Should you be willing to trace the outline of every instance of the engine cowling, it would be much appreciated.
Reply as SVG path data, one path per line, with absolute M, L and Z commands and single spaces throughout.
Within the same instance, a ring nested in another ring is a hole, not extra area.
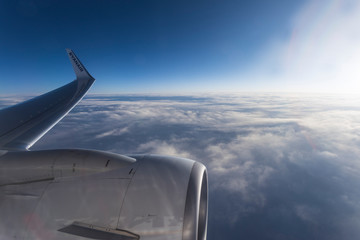
M 9 152 L 0 156 L 0 166 L 3 174 L 0 182 L 2 205 L 0 205 L 0 214 L 8 217 L 0 221 L 0 237 L 7 239 L 46 239 L 67 240 L 76 239 L 80 236 L 90 239 L 154 239 L 205 240 L 207 228 L 207 208 L 208 188 L 206 168 L 200 163 L 188 159 L 154 155 L 139 155 L 125 156 L 96 151 L 82 150 L 47 150 L 49 151 L 19 152 Z
M 206 168 L 200 163 L 188 159 L 150 155 L 147 156 L 130 156 L 138 159 L 139 165 L 127 191 L 121 211 L 118 226 L 119 229 L 127 229 L 140 235 L 142 239 L 165 239 L 206 240 L 207 222 L 207 208 L 208 188 Z

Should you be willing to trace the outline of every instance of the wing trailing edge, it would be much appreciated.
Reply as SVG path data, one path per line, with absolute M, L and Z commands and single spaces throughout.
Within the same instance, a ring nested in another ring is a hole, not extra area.
M 73 52 L 72 50 L 66 49 L 76 75 L 76 80 L 65 85 L 59 88 L 37 97 L 10 107 L 0 110 L 0 149 L 9 150 L 26 150 L 29 148 L 62 119 L 83 97 L 92 85 L 95 80 L 88 72 Z

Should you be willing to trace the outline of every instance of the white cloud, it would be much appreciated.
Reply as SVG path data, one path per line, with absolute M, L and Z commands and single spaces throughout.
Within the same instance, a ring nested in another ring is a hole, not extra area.
M 147 142 L 140 145 L 137 150 L 138 152 L 147 153 L 158 154 L 172 156 L 181 156 L 187 158 L 192 158 L 191 154 L 187 153 L 189 152 L 179 150 L 179 148 L 175 145 L 177 144 L 171 144 L 165 141 L 156 140 L 152 140 L 154 141 Z
M 315 209 L 311 207 L 304 205 L 297 205 L 296 207 L 295 205 L 295 210 L 298 217 L 305 221 L 309 221 L 312 224 L 319 224 L 319 223 L 317 218 L 319 214 L 319 209 Z
M 123 134 L 128 132 L 128 127 L 123 127 L 125 128 L 116 129 L 118 128 L 102 133 L 101 133 L 95 136 L 95 138 L 102 138 L 108 136 L 121 136 Z

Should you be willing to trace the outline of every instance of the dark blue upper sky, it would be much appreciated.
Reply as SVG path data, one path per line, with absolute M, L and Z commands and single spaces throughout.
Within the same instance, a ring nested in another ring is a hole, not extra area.
M 252 79 L 236 76 L 253 68 L 264 50 L 273 40 L 290 39 L 293 31 L 294 15 L 299 12 L 307 1 L 259 0 L 184 0 L 180 1 L 156 0 L 115 0 L 57 1 L 33 0 L 26 1 L 2 0 L 0 4 L 0 63 L 1 83 L 0 94 L 15 93 L 40 93 L 72 80 L 74 76 L 66 55 L 65 48 L 72 48 L 92 75 L 98 80 L 92 92 L 142 92 L 207 91 L 227 90 L 218 87 L 223 84 L 228 85 L 230 90 L 242 90 L 231 88 L 232 81 L 236 78 L 236 86 L 248 86 Z

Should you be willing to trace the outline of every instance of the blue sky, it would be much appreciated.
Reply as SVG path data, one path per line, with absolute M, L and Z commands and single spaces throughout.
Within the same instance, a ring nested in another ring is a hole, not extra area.
M 360 29 L 356 20 L 358 15 L 359 4 L 351 0 L 333 0 L 291 1 L 273 0 L 237 1 L 233 0 L 173 1 L 158 0 L 152 1 L 101 1 L 97 0 L 77 1 L 0 1 L 0 61 L 1 85 L 0 94 L 21 93 L 35 94 L 49 90 L 72 80 L 74 76 L 66 55 L 65 48 L 73 49 L 92 75 L 98 80 L 92 89 L 92 93 L 142 93 L 244 91 L 317 91 L 339 89 L 340 80 L 354 78 L 347 88 L 354 90 L 356 66 L 344 67 L 358 58 L 353 46 L 360 42 L 358 35 Z M 329 78 L 326 66 L 336 72 Z M 343 71 L 352 73 L 344 76 Z

